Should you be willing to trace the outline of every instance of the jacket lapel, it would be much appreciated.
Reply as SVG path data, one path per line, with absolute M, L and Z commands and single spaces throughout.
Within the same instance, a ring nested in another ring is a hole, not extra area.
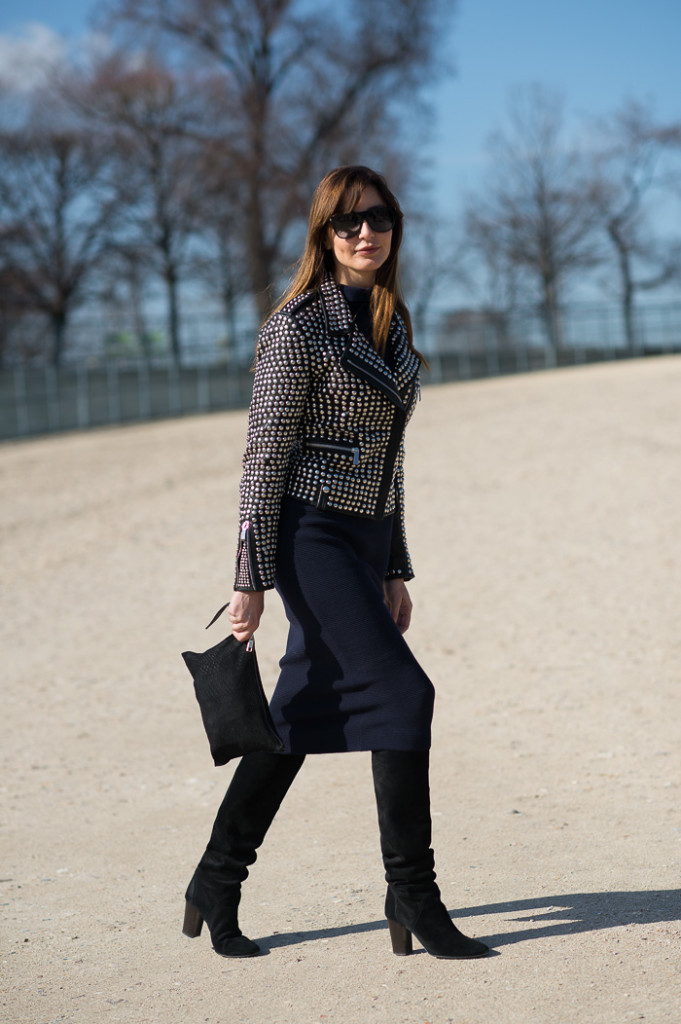
M 345 342 L 340 361 L 344 368 L 380 391 L 400 409 L 405 410 L 412 393 L 420 362 L 407 344 L 405 332 L 401 330 L 400 320 L 395 316 L 391 325 L 389 343 L 396 344 L 395 361 L 395 373 L 391 371 L 385 362 L 353 322 L 348 305 L 332 278 L 327 278 L 322 285 L 321 291 L 328 332 L 333 337 L 344 337 Z

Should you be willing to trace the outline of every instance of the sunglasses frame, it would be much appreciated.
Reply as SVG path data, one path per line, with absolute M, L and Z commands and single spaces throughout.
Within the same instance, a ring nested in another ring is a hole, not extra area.
M 329 218 L 329 223 L 337 237 L 345 240 L 356 237 L 361 231 L 362 225 L 366 222 L 371 230 L 381 234 L 386 233 L 394 228 L 397 218 L 395 210 L 386 204 L 382 203 L 361 211 L 357 210 L 353 210 L 342 214 L 336 214 Z M 389 213 L 391 222 L 389 227 L 381 229 L 374 227 L 371 220 L 377 211 L 388 211 Z M 334 222 L 343 217 L 351 217 L 359 217 L 359 222 L 356 228 L 350 231 L 343 229 L 339 230 Z

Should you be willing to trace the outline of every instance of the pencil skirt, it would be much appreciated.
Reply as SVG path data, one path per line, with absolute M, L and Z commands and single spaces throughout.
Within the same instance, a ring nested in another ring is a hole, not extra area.
M 383 583 L 388 562 L 392 530 L 392 515 L 378 521 L 319 509 L 293 498 L 283 499 L 277 551 L 276 588 L 283 601 L 289 624 L 287 647 L 280 664 L 280 675 L 270 704 L 274 721 L 288 753 L 298 754 L 380 749 L 429 750 L 434 697 L 434 686 L 417 661 L 394 622 L 384 600 Z

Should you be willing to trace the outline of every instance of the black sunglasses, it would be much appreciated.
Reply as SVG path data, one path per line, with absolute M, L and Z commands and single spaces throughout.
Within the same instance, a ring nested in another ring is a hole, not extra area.
M 343 239 L 349 239 L 359 234 L 365 220 L 373 232 L 382 233 L 390 231 L 394 227 L 396 219 L 395 211 L 390 207 L 383 205 L 378 205 L 362 211 L 357 210 L 332 216 L 329 221 L 336 235 Z

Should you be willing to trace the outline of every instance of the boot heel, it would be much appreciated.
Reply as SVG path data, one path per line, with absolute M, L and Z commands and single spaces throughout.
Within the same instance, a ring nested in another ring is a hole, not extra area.
M 187 901 L 185 905 L 185 911 L 182 931 L 185 936 L 192 938 L 198 937 L 201 933 L 203 922 L 203 918 L 199 911 L 191 904 Z
M 412 933 L 404 926 L 389 918 L 388 923 L 393 953 L 399 956 L 406 956 L 412 954 Z

